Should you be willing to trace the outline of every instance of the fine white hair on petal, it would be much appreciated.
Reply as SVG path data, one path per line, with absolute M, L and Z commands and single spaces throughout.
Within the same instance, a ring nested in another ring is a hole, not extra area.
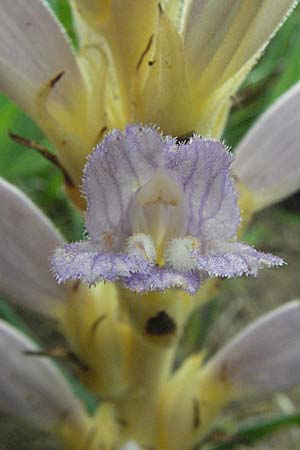
M 202 254 L 196 249 L 192 251 L 192 254 L 199 270 L 206 270 L 210 276 L 217 276 L 229 278 L 244 275 L 242 274 L 256 276 L 260 268 L 264 267 L 277 267 L 283 265 L 284 261 L 280 257 L 274 256 L 271 254 L 260 252 L 248 245 L 238 242 L 220 242 L 214 241 L 206 254 Z
M 23 419 L 31 424 L 43 429 L 53 429 L 63 420 L 69 420 L 79 426 L 86 419 L 82 406 L 71 391 L 66 381 L 54 364 L 47 359 L 25 353 L 40 350 L 32 341 L 4 321 L 0 320 L 0 358 L 1 362 L 0 381 L 0 407 L 3 411 L 14 415 Z
M 57 248 L 52 256 L 51 260 L 53 271 L 58 283 L 65 282 L 69 280 L 76 280 L 80 279 L 89 285 L 102 281 L 115 281 L 123 277 L 127 277 L 139 271 L 145 271 L 149 263 L 142 252 L 134 254 L 125 253 L 109 253 L 101 251 L 101 243 L 99 251 L 99 243 L 92 241 L 84 241 L 73 243 Z
M 292 387 L 300 384 L 300 302 L 296 300 L 288 303 L 263 316 L 251 324 L 243 331 L 229 342 L 208 364 L 206 369 L 214 377 L 221 377 L 236 388 L 238 397 L 242 397 L 248 394 L 265 394 L 281 389 Z
M 39 90 L 60 74 L 65 73 L 55 90 L 60 94 L 54 98 L 66 107 L 72 102 L 77 100 L 75 93 L 82 90 L 84 82 L 71 45 L 63 29 L 44 0 L 1 0 L 0 17 L 0 89 L 13 100 L 30 115 L 35 115 L 35 104 Z
M 0 178 L 0 239 L 2 243 L 0 250 L 0 292 L 4 294 L 19 305 L 47 314 L 55 313 L 54 308 L 66 300 L 68 292 L 66 288 L 59 287 L 51 275 L 49 257 L 56 247 L 63 243 L 63 239 L 45 215 L 20 191 L 12 185 Z
M 183 289 L 190 294 L 194 295 L 200 287 L 200 284 L 205 278 L 196 271 L 179 271 L 175 269 L 165 267 L 149 266 L 146 271 L 133 273 L 131 276 L 124 280 L 125 286 L 137 293 L 141 293 L 149 291 L 158 291 L 163 292 L 168 289 L 173 288 Z
M 233 166 L 233 170 L 241 182 L 247 185 L 253 195 L 256 210 L 261 209 L 288 196 L 300 188 L 300 108 L 300 86 L 298 82 L 276 101 L 248 132 L 236 149 L 236 156 Z

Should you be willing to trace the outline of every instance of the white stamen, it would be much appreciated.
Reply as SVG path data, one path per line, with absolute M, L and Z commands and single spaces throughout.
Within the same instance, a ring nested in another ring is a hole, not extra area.
M 192 255 L 191 254 L 192 250 L 198 248 L 200 244 L 199 240 L 191 236 L 183 238 L 172 239 L 169 244 L 165 251 L 165 258 L 167 262 L 170 266 L 176 270 L 182 270 L 184 271 L 196 269 L 196 265 Z

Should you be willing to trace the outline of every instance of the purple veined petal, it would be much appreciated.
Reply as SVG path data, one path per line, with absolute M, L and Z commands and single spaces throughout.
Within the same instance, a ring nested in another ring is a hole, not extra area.
M 63 239 L 45 215 L 19 190 L 4 180 L 0 178 L 0 238 L 1 242 L 0 251 L 0 291 L 17 304 L 45 314 L 55 314 L 55 307 L 59 307 L 68 298 L 68 289 L 58 286 L 51 273 L 49 257 L 57 246 L 63 244 Z
M 202 255 L 198 250 L 192 252 L 198 269 L 206 271 L 211 276 L 217 276 L 229 278 L 243 275 L 243 274 L 256 276 L 259 269 L 265 266 L 268 267 L 275 267 L 283 265 L 284 261 L 279 257 L 266 253 L 259 252 L 252 247 L 238 242 L 234 242 L 230 243 L 214 243 L 213 249 L 206 255 Z
M 255 205 L 256 210 L 264 208 L 290 195 L 300 188 L 300 151 L 299 147 L 300 137 L 300 86 L 298 82 L 276 101 L 248 132 L 236 149 L 236 156 L 233 166 L 233 170 L 237 176 L 251 191 Z
M 2 0 L 0 11 L 0 89 L 29 114 L 35 118 L 37 97 L 39 90 L 62 72 L 64 75 L 53 92 L 53 104 L 58 103 L 65 109 L 72 108 L 73 112 L 76 111 L 75 104 L 78 99 L 76 92 L 85 92 L 84 81 L 69 40 L 45 1 L 41 0 Z
M 230 174 L 230 168 L 232 161 L 232 157 L 220 142 L 195 137 L 189 143 L 182 145 L 176 149 L 171 146 L 168 152 L 168 165 L 177 175 L 183 187 L 187 204 L 188 218 L 185 230 L 185 234 L 197 237 L 204 243 L 218 236 L 225 240 L 232 238 L 235 234 L 240 221 L 240 217 L 233 180 Z
M 31 424 L 43 429 L 51 430 L 58 426 L 60 422 L 65 419 L 79 427 L 83 427 L 86 419 L 83 409 L 80 403 L 72 392 L 66 381 L 54 364 L 47 359 L 28 355 L 23 352 L 40 350 L 33 342 L 10 325 L 0 320 L 0 358 L 1 362 L 0 381 L 0 407 L 3 411 L 21 418 Z
M 160 291 L 162 292 L 170 288 L 178 288 L 184 290 L 193 296 L 196 293 L 200 286 L 200 277 L 199 273 L 195 271 L 185 272 L 181 272 L 166 268 L 153 267 L 149 267 L 147 271 L 143 273 L 136 273 L 126 279 L 125 282 L 126 287 L 138 293 L 143 293 L 149 291 Z
M 147 270 L 149 264 L 147 260 L 141 257 L 131 256 L 127 253 L 103 253 L 99 248 L 99 243 L 95 243 L 90 241 L 77 242 L 79 243 L 68 244 L 63 247 L 58 248 L 53 255 L 51 260 L 53 271 L 58 282 L 61 283 L 71 280 L 76 280 L 80 279 L 89 285 L 102 281 L 114 281 L 129 277 L 134 273 L 139 271 L 141 272 Z
M 88 202 L 86 225 L 88 233 L 92 239 L 97 240 L 109 237 L 111 250 L 120 250 L 126 239 L 129 235 L 128 226 L 126 222 L 126 214 L 131 200 L 136 191 L 150 179 L 158 167 L 162 164 L 163 156 L 164 140 L 154 128 L 132 125 L 127 127 L 125 132 L 118 130 L 111 132 L 95 150 L 87 164 L 84 177 L 84 190 L 87 196 Z
M 208 364 L 206 369 L 212 377 L 226 377 L 227 382 L 237 388 L 238 396 L 242 397 L 248 394 L 265 394 L 295 386 L 299 386 L 300 382 L 300 301 L 292 301 L 263 316 L 251 324 L 243 331 L 229 342 Z

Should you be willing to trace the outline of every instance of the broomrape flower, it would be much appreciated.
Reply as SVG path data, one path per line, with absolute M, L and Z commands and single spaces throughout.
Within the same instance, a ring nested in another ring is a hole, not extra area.
M 59 282 L 80 279 L 90 284 L 101 281 L 123 281 L 126 287 L 138 292 L 162 290 L 172 287 L 180 287 L 193 294 L 199 289 L 203 272 L 211 276 L 231 277 L 246 274 L 255 276 L 260 266 L 282 265 L 283 261 L 278 257 L 258 252 L 251 247 L 236 241 L 236 235 L 240 220 L 233 180 L 230 175 L 231 157 L 227 150 L 221 143 L 194 136 L 189 142 L 178 144 L 175 138 L 161 136 L 154 128 L 131 125 L 123 132 L 115 130 L 108 135 L 91 156 L 84 171 L 84 191 L 88 202 L 86 224 L 91 240 L 67 245 L 57 251 L 52 261 Z
M 85 158 L 107 130 L 124 127 L 129 123 L 154 123 L 166 133 L 175 136 L 190 135 L 194 132 L 207 137 L 221 137 L 230 107 L 231 97 L 262 53 L 270 39 L 298 1 L 291 0 L 226 0 L 194 0 L 190 1 L 168 0 L 141 0 L 137 2 L 129 0 L 96 1 L 74 0 L 70 2 L 78 41 L 78 51 L 73 49 L 62 28 L 43 0 L 2 0 L 0 10 L 0 89 L 33 118 L 58 151 L 59 161 L 76 186 L 80 183 Z

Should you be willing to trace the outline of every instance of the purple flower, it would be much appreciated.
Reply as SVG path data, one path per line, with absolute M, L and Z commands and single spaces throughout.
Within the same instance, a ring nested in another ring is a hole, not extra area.
M 187 143 L 179 143 L 170 136 L 164 137 L 153 127 L 129 125 L 124 132 L 115 129 L 96 148 L 86 165 L 83 183 L 88 205 L 86 220 L 86 227 L 91 240 L 66 245 L 58 249 L 51 260 L 58 282 L 80 279 L 89 284 L 105 281 L 122 281 L 128 288 L 138 292 L 153 290 L 163 291 L 172 287 L 181 288 L 192 294 L 196 292 L 202 280 L 210 276 L 231 277 L 245 275 L 255 275 L 261 266 L 277 266 L 283 263 L 281 258 L 259 252 L 247 245 L 237 242 L 236 235 L 240 221 L 240 217 L 234 185 L 230 172 L 232 157 L 224 146 L 219 142 L 195 136 Z

